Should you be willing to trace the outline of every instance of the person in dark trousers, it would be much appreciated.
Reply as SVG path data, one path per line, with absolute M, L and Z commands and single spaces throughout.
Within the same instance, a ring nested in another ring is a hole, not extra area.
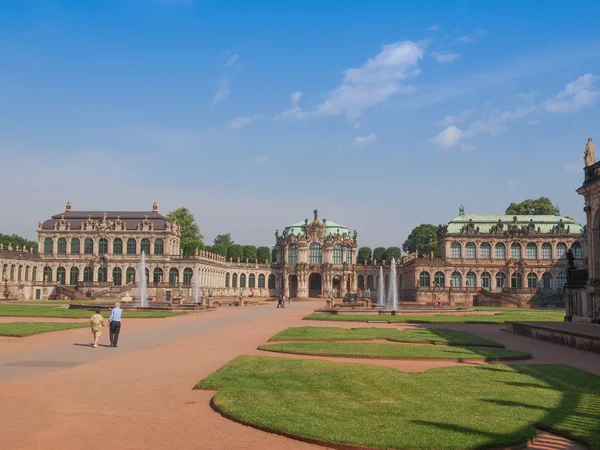
M 283 294 L 282 296 L 278 298 L 278 301 L 277 308 L 285 308 L 285 297 Z
M 120 331 L 121 326 L 122 310 L 119 303 L 117 302 L 112 310 L 109 319 L 110 339 L 111 347 L 117 347 L 118 339 Z

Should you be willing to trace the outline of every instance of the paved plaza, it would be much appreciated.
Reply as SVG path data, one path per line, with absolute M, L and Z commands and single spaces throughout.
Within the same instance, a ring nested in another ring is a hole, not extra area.
M 290 326 L 333 326 L 326 322 L 302 322 L 302 318 L 319 305 L 313 302 L 296 302 L 289 308 L 276 310 L 275 305 L 242 308 L 224 307 L 216 311 L 161 319 L 124 319 L 119 348 L 100 347 L 96 349 L 89 347 L 91 334 L 87 328 L 42 334 L 26 338 L 0 338 L 0 422 L 3 428 L 1 447 L 15 449 L 115 448 L 124 449 L 171 448 L 184 449 L 304 449 L 320 447 L 264 432 L 226 420 L 208 406 L 213 392 L 192 389 L 196 383 L 240 354 L 262 354 L 275 357 L 299 357 L 291 355 L 275 355 L 255 350 L 272 336 Z M 534 356 L 527 364 L 562 362 L 600 375 L 600 356 L 503 332 L 502 325 L 439 324 L 426 327 L 463 330 L 500 342 L 509 348 L 530 352 Z M 367 362 L 408 371 L 421 371 L 435 367 L 462 364 L 448 361 L 404 361 L 371 360 Z M 415 325 L 377 324 L 381 327 L 409 328 Z M 354 323 L 335 323 L 336 327 L 368 326 Z M 108 345 L 108 332 L 102 336 L 101 344 Z M 354 358 L 347 361 L 362 362 Z

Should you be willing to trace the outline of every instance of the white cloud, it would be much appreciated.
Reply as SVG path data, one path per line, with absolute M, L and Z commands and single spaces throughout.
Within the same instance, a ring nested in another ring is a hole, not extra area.
M 306 118 L 309 114 L 305 111 L 299 106 L 299 102 L 302 96 L 302 92 L 296 91 L 291 94 L 291 107 L 278 115 L 275 119 L 283 119 L 290 118 L 301 119 Z
M 460 57 L 460 55 L 456 53 L 433 52 L 432 52 L 430 55 L 435 58 L 436 61 L 441 64 L 447 63 L 451 63 L 453 62 Z
M 571 161 L 573 162 L 566 163 L 562 166 L 565 172 L 571 174 L 576 173 L 580 173 L 583 171 L 584 163 L 581 161 Z
M 455 116 L 449 115 L 446 116 L 440 121 L 437 123 L 442 127 L 446 127 L 455 123 L 458 123 L 463 121 L 470 117 L 472 113 L 472 110 L 464 110 Z
M 546 110 L 552 113 L 572 113 L 595 103 L 598 97 L 598 91 L 594 89 L 595 83 L 599 78 L 589 73 L 588 73 L 581 76 L 575 80 L 567 84 L 564 89 L 555 96 L 545 101 L 544 106 Z
M 356 129 L 359 129 L 361 125 L 359 124 L 361 123 L 355 123 L 354 126 Z
M 371 134 L 367 136 L 360 136 L 355 138 L 354 140 L 354 144 L 357 145 L 363 145 L 372 142 L 376 141 L 377 138 L 375 134 Z
M 440 132 L 437 136 L 431 138 L 429 142 L 437 144 L 442 150 L 448 150 L 455 146 L 464 136 L 464 132 L 452 124 Z
M 239 117 L 234 119 L 230 122 L 230 126 L 235 129 L 238 129 L 251 123 L 260 120 L 264 118 L 264 114 L 253 114 L 255 115 L 245 116 Z
M 473 151 L 477 148 L 473 145 L 465 144 L 459 144 L 459 146 L 462 150 L 467 151 Z
M 441 27 L 437 24 L 434 25 L 428 28 L 429 31 L 437 31 L 441 29 Z
M 536 120 L 530 120 L 526 122 L 526 124 L 531 125 L 536 125 L 540 123 L 540 120 L 538 119 L 534 119 Z
M 230 92 L 229 85 L 230 81 L 228 77 L 220 77 L 217 82 L 218 86 L 218 90 L 215 94 L 212 104 L 214 106 L 224 100 L 229 96 Z
M 478 41 L 473 38 L 474 37 L 468 36 L 462 36 L 458 38 L 459 41 L 465 43 L 473 43 Z
M 255 164 L 262 165 L 266 164 L 270 161 L 270 157 L 267 155 L 263 154 L 253 157 L 252 159 Z
M 234 54 L 228 58 L 225 64 L 225 67 L 229 67 L 236 63 L 240 58 L 241 57 L 237 54 Z

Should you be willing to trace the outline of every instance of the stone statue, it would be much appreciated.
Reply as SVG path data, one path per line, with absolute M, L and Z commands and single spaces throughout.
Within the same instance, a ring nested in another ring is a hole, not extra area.
M 584 157 L 585 165 L 588 166 L 594 165 L 596 163 L 595 154 L 595 145 L 592 138 L 589 138 L 586 145 L 584 153 Z
M 179 298 L 182 298 L 183 293 L 183 289 L 181 285 L 178 288 L 178 292 Z

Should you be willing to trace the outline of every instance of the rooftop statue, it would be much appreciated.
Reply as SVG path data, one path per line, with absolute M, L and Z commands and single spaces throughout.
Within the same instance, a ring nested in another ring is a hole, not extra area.
M 586 145 L 584 153 L 584 157 L 585 165 L 588 166 L 594 165 L 596 163 L 595 154 L 595 145 L 592 138 L 589 138 Z

